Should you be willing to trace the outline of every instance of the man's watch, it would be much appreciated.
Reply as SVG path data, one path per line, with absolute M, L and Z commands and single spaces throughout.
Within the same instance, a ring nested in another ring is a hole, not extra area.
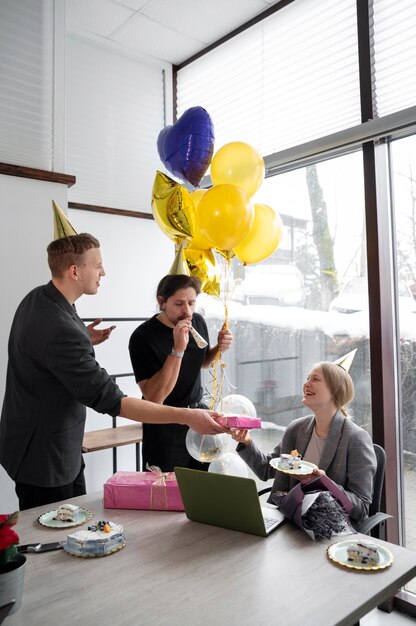
M 184 352 L 176 351 L 173 347 L 170 354 L 178 358 L 182 358 L 184 356 Z

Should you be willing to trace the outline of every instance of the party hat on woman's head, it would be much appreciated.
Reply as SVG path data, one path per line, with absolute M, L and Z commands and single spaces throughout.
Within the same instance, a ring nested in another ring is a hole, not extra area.
M 73 227 L 66 216 L 55 201 L 52 199 L 52 203 L 54 214 L 54 240 L 69 236 L 78 234 Z
M 349 372 L 356 353 L 358 349 L 355 349 L 350 352 L 336 360 L 333 362 L 343 368 L 345 371 Z

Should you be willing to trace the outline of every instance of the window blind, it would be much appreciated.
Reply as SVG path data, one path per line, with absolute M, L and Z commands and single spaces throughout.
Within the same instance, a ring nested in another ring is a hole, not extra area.
M 415 80 L 416 66 L 416 40 L 415 36 L 416 24 L 416 6 L 414 0 L 374 0 L 373 10 L 374 28 L 373 36 L 374 40 L 374 49 L 375 85 L 376 99 L 374 109 L 374 114 L 379 117 L 416 105 L 416 84 Z
M 147 65 L 138 60 L 99 46 L 71 37 L 68 40 L 67 79 L 67 113 L 66 170 L 76 175 L 76 184 L 69 191 L 69 201 L 133 210 L 150 212 L 151 191 L 156 169 L 161 167 L 156 144 L 158 135 L 164 124 L 163 74 L 160 66 Z
M 192 106 L 205 106 L 213 119 L 216 137 L 216 149 L 231 141 L 245 141 L 254 145 L 264 156 L 344 129 L 360 123 L 360 108 L 356 8 L 356 0 L 297 0 L 284 8 L 178 71 L 177 82 L 177 109 L 179 115 Z
M 20 3 L 13 0 L 1 0 L 0 7 L 0 161 L 39 169 L 52 170 L 53 159 L 53 0 L 26 0 Z

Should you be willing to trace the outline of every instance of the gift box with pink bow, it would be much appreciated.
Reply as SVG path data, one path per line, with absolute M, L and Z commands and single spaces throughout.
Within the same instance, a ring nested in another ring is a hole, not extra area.
M 252 417 L 241 415 L 225 415 L 215 420 L 223 426 L 227 428 L 234 429 L 246 429 L 261 428 L 261 419 L 256 417 Z
M 156 471 L 142 472 L 136 472 L 118 471 L 104 483 L 104 507 L 110 509 L 132 509 L 155 510 L 185 511 L 174 472 L 162 472 L 157 468 L 151 468 Z

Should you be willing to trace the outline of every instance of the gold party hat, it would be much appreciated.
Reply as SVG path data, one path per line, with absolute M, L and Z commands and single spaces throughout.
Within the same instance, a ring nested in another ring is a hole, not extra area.
M 67 236 L 74 235 L 78 234 L 73 227 L 66 216 L 55 201 L 52 199 L 52 203 L 54 214 L 54 239 L 56 240 Z
M 334 361 L 334 363 L 338 365 L 344 369 L 345 371 L 349 372 L 350 369 L 354 359 L 357 349 L 354 349 L 345 355 Z
M 190 276 L 190 271 L 184 253 L 184 246 L 186 242 L 184 238 L 181 244 L 178 248 L 175 257 L 174 261 L 168 273 L 170 275 L 185 275 Z

